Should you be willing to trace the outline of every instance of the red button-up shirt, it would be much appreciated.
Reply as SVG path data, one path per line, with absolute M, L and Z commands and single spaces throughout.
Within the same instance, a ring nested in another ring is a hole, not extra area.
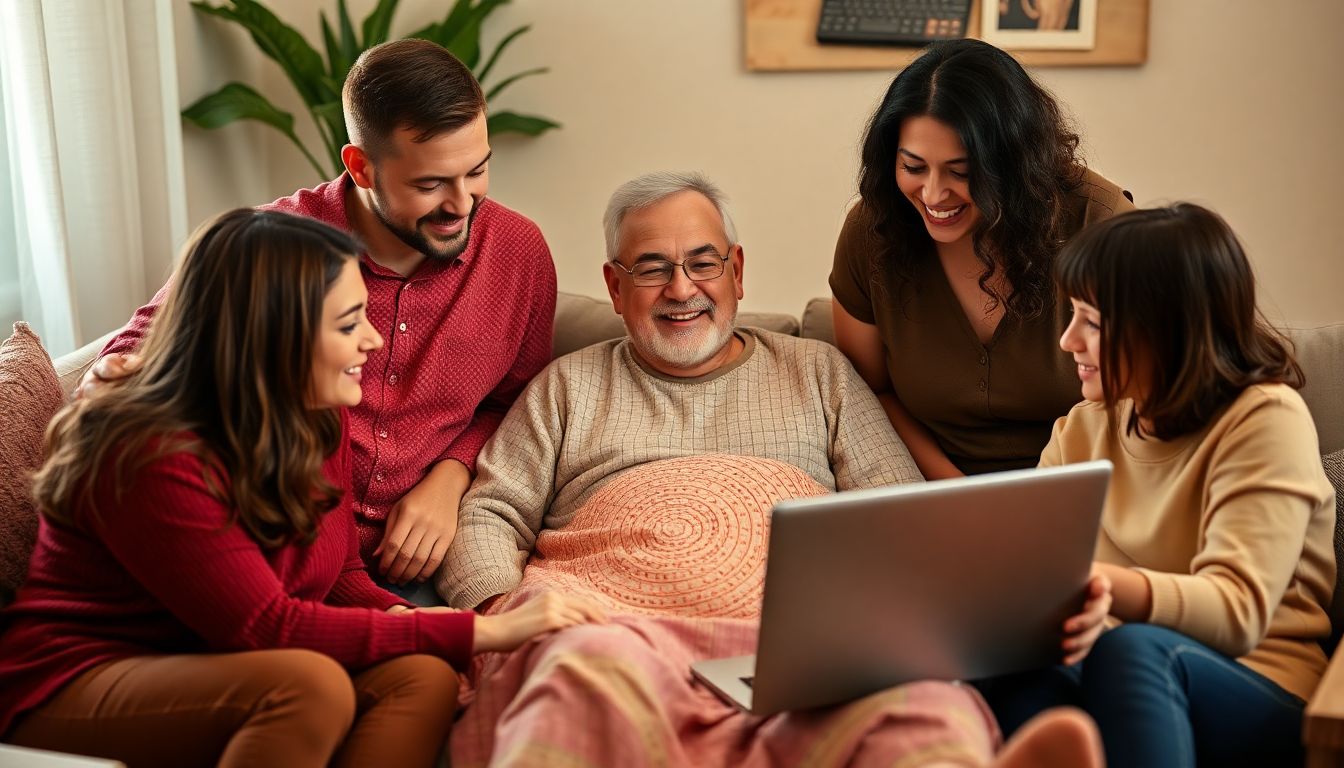
M 386 342 L 382 349 L 371 352 L 363 369 L 363 401 L 351 411 L 351 439 L 354 452 L 353 481 L 361 553 L 367 563 L 382 537 L 388 510 L 441 460 L 454 458 L 474 470 L 476 456 L 524 385 L 550 361 L 557 280 L 551 254 L 535 223 L 489 198 L 482 201 L 472 222 L 467 249 L 455 260 L 426 259 L 409 277 L 381 267 L 364 254 L 360 263 L 369 294 L 367 315 Z M 335 180 L 261 207 L 308 216 L 350 232 L 345 202 L 346 174 Z M 166 297 L 166 285 L 103 350 L 103 354 L 137 349 L 157 306 Z

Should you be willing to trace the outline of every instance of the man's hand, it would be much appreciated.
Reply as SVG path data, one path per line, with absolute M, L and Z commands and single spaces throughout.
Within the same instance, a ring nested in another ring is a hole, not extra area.
M 1086 588 L 1086 599 L 1082 612 L 1066 620 L 1063 626 L 1065 635 L 1062 645 L 1065 656 L 1063 663 L 1070 666 L 1083 660 L 1087 655 L 1104 629 L 1104 623 L 1112 605 L 1111 580 L 1095 565 Z
M 544 592 L 517 608 L 494 616 L 477 616 L 475 620 L 474 652 L 511 651 L 536 635 L 588 622 L 606 623 L 606 613 L 599 605 L 582 596 L 555 592 Z
M 89 397 L 97 393 L 105 384 L 122 380 L 141 368 L 143 361 L 142 356 L 132 353 L 111 353 L 98 359 L 85 373 L 73 394 L 77 398 Z
M 434 466 L 426 476 L 390 509 L 387 521 L 384 538 L 373 554 L 379 561 L 379 572 L 390 582 L 401 586 L 412 580 L 423 581 L 433 575 L 443 560 L 457 528 L 459 504 L 470 483 L 471 475 L 465 464 L 448 458 Z

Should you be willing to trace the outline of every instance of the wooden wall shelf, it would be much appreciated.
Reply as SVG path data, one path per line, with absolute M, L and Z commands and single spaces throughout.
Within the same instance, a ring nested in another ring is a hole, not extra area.
M 919 48 L 819 45 L 814 38 L 821 0 L 745 0 L 745 56 L 747 69 L 754 71 L 861 70 L 870 69 L 894 70 L 905 66 L 915 57 Z M 1149 0 L 1097 0 L 1096 48 L 1088 51 L 1011 51 L 1024 66 L 1136 66 L 1147 62 Z M 974 0 L 969 18 L 968 37 L 978 37 L 980 26 L 980 4 L 987 0 Z

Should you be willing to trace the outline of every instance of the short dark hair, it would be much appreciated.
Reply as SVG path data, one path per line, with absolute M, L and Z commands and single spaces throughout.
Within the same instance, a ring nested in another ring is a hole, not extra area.
M 412 140 L 420 142 L 463 127 L 477 118 L 485 110 L 485 99 L 479 84 L 469 69 L 451 53 L 438 44 L 423 39 L 403 39 L 377 45 L 361 54 L 348 72 L 342 95 L 347 132 L 351 140 L 374 159 L 387 149 L 394 131 L 405 127 L 417 132 Z
M 876 236 L 886 252 L 884 261 L 897 281 L 911 279 L 916 258 L 932 244 L 918 212 L 903 198 L 895 179 L 900 129 L 907 119 L 926 115 L 954 129 L 968 153 L 970 194 L 982 217 L 974 235 L 975 252 L 984 269 L 978 278 L 981 288 L 1011 314 L 1036 317 L 1053 305 L 1051 263 L 1066 234 L 1062 231 L 1066 196 L 1079 185 L 1084 169 L 1077 153 L 1079 138 L 1067 123 L 1053 97 L 1033 79 L 1012 56 L 980 40 L 960 39 L 933 43 L 894 79 L 869 123 L 863 143 L 859 189 L 863 202 L 872 214 Z M 999 272 L 1013 288 L 1010 296 L 1000 296 L 989 280 Z
M 1300 388 L 1305 380 L 1287 339 L 1270 327 L 1256 306 L 1254 274 L 1240 242 L 1225 221 L 1214 212 L 1192 203 L 1177 203 L 1168 207 L 1129 212 L 1088 227 L 1062 249 L 1055 268 L 1060 292 L 1093 305 L 1101 315 L 1101 376 L 1104 396 L 1112 411 L 1129 383 L 1140 360 L 1151 373 L 1141 410 L 1132 413 L 1125 430 L 1142 434 L 1139 416 L 1151 422 L 1154 436 L 1165 441 L 1203 428 L 1247 387 L 1262 383 L 1283 383 Z

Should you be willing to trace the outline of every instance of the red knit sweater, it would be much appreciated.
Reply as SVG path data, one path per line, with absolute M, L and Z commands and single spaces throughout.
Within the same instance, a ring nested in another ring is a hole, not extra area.
M 230 510 L 207 491 L 199 458 L 181 453 L 161 458 L 141 470 L 119 503 L 114 503 L 110 473 L 102 473 L 96 486 L 99 515 L 89 534 L 42 521 L 27 580 L 0 619 L 0 736 L 24 712 L 39 705 L 82 672 L 102 662 L 139 655 L 241 651 L 274 648 L 305 648 L 324 653 L 348 667 L 359 668 L 410 652 L 436 654 L 463 670 L 471 654 L 474 626 L 472 612 L 387 614 L 386 608 L 403 602 L 371 583 L 359 556 L 349 492 L 351 453 L 348 440 L 343 436 L 341 448 L 323 464 L 326 479 L 347 492 L 342 503 L 322 518 L 314 543 L 263 550 L 239 525 L 229 524 Z M 76 519 L 89 520 L 88 510 L 80 509 Z M 343 433 L 348 429 L 348 418 L 342 414 Z

